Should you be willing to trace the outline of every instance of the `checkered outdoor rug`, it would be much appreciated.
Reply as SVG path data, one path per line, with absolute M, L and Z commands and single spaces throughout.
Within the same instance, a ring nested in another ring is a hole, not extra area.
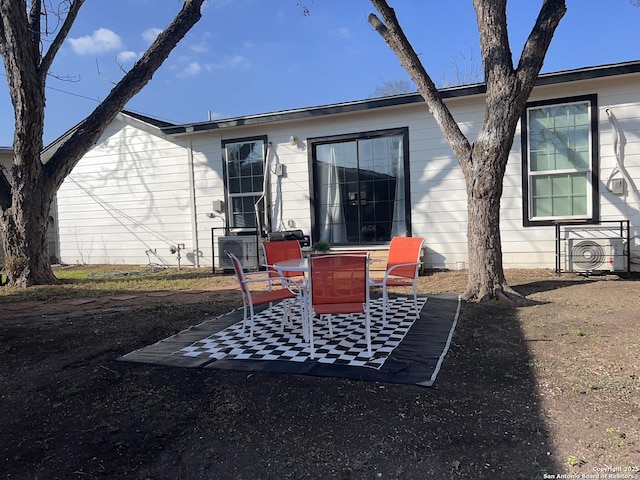
M 271 312 L 260 309 L 252 343 L 247 340 L 248 333 L 241 335 L 242 309 L 237 309 L 221 316 L 205 320 L 162 340 L 119 357 L 123 361 L 163 366 L 253 372 L 276 373 L 338 377 L 364 381 L 399 383 L 429 387 L 433 385 L 451 343 L 461 306 L 459 296 L 455 294 L 441 294 L 419 299 L 419 319 L 415 317 L 412 298 L 391 296 L 387 328 L 382 328 L 381 315 L 381 299 L 373 298 L 372 348 L 375 357 L 369 359 L 362 355 L 366 350 L 363 319 L 349 316 L 333 317 L 334 337 L 330 338 L 326 321 L 314 320 L 314 341 L 316 348 L 316 359 L 310 359 L 307 346 L 302 337 L 299 315 L 292 325 L 280 331 L 281 306 L 276 305 Z
M 388 357 L 403 339 L 417 318 L 412 298 L 400 297 L 388 299 L 387 325 L 383 326 L 382 318 L 383 310 L 382 299 L 372 300 L 370 314 L 373 358 L 368 358 L 363 315 L 337 315 L 332 317 L 333 338 L 329 332 L 328 322 L 324 319 L 314 318 L 314 339 L 315 355 L 313 360 L 319 363 L 373 368 L 380 369 Z M 299 311 L 294 310 L 291 316 L 295 321 L 281 329 L 281 321 L 284 306 L 280 303 L 255 315 L 254 336 L 252 342 L 248 338 L 248 329 L 243 331 L 242 322 L 238 322 L 218 332 L 181 349 L 175 353 L 189 357 L 198 357 L 204 355 L 211 359 L 244 360 L 284 360 L 292 362 L 304 362 L 310 359 L 308 342 L 303 339 Z M 418 313 L 427 302 L 426 298 L 418 298 Z

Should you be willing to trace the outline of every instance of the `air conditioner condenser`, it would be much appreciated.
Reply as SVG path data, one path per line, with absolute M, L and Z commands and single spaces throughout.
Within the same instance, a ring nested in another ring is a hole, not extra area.
M 567 270 L 575 272 L 620 271 L 625 271 L 623 238 L 591 238 L 587 239 L 577 238 L 571 238 L 566 241 L 567 249 L 566 254 Z
M 243 269 L 250 270 L 258 270 L 260 265 L 259 250 L 255 236 L 226 236 L 218 238 L 217 247 L 218 266 L 222 269 L 233 269 L 233 264 L 224 251 L 228 251 L 234 254 L 241 262 Z

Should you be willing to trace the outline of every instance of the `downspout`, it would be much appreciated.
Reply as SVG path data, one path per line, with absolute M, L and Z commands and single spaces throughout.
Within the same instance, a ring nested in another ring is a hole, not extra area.
M 272 147 L 271 142 L 267 142 L 266 148 L 265 163 L 263 169 L 263 188 L 262 195 L 259 197 L 254 206 L 257 225 L 259 230 L 262 228 L 267 231 L 259 231 L 257 235 L 261 236 L 262 234 L 271 232 L 271 220 L 270 216 L 271 200 L 270 189 L 271 191 L 271 180 L 270 175 Z M 262 201 L 264 209 L 262 219 L 259 210 L 259 206 Z
M 272 225 L 277 225 L 274 231 L 284 231 L 285 229 L 283 218 L 283 209 L 282 186 L 283 174 L 278 172 L 278 167 L 281 166 L 278 155 L 276 158 L 276 163 L 274 167 L 276 174 L 276 195 L 274 200 Z
M 189 194 L 191 218 L 191 225 L 193 246 L 193 250 L 195 258 L 195 266 L 199 268 L 200 266 L 199 244 L 198 239 L 197 223 L 196 200 L 194 173 L 194 161 L 192 139 L 189 139 L 188 154 L 188 162 Z
M 271 216 L 272 200 L 271 164 L 273 155 L 271 142 L 267 142 L 266 159 L 263 192 L 265 196 L 264 217 L 265 226 L 267 231 L 266 233 L 273 231 L 272 217 Z

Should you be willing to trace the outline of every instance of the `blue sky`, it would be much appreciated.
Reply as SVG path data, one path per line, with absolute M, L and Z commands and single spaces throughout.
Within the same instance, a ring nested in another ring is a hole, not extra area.
M 181 42 L 147 86 L 128 103 L 127 109 L 175 123 L 206 121 L 208 117 L 223 118 L 364 99 L 385 81 L 409 80 L 395 56 L 367 22 L 367 15 L 375 10 L 368 0 L 305 0 L 312 14 L 304 17 L 295 0 L 208 0 L 201 20 Z M 82 8 L 78 18 L 51 70 L 59 77 L 48 80 L 45 146 L 80 121 L 106 96 L 114 84 L 148 46 L 157 32 L 168 24 L 182 5 L 181 0 L 88 0 Z M 561 23 L 546 58 L 543 73 L 640 59 L 640 45 L 636 39 L 640 24 L 640 9 L 632 6 L 630 0 L 567 0 L 568 11 Z M 454 77 L 452 57 L 464 70 L 466 57 L 480 64 L 476 19 L 471 0 L 452 0 L 445 2 L 418 0 L 388 0 L 427 70 L 437 84 Z M 508 14 L 512 52 L 517 59 L 542 2 L 531 0 L 510 0 Z M 12 145 L 13 112 L 4 80 L 0 85 L 0 145 Z

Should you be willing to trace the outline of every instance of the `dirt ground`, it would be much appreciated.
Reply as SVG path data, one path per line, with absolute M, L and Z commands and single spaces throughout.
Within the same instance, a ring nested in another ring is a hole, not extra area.
M 135 299 L 113 298 L 75 299 L 3 308 L 0 319 L 0 472 L 7 479 L 80 479 L 103 478 L 152 479 L 543 479 L 569 472 L 599 478 L 640 478 L 640 328 L 640 282 L 612 277 L 558 277 L 548 271 L 506 271 L 511 284 L 528 299 L 521 306 L 464 304 L 452 345 L 433 388 L 300 376 L 152 367 L 115 361 L 117 357 L 240 305 L 238 291 L 223 288 L 197 293 L 138 295 Z M 421 293 L 461 292 L 465 284 L 465 272 L 442 272 L 420 277 Z

